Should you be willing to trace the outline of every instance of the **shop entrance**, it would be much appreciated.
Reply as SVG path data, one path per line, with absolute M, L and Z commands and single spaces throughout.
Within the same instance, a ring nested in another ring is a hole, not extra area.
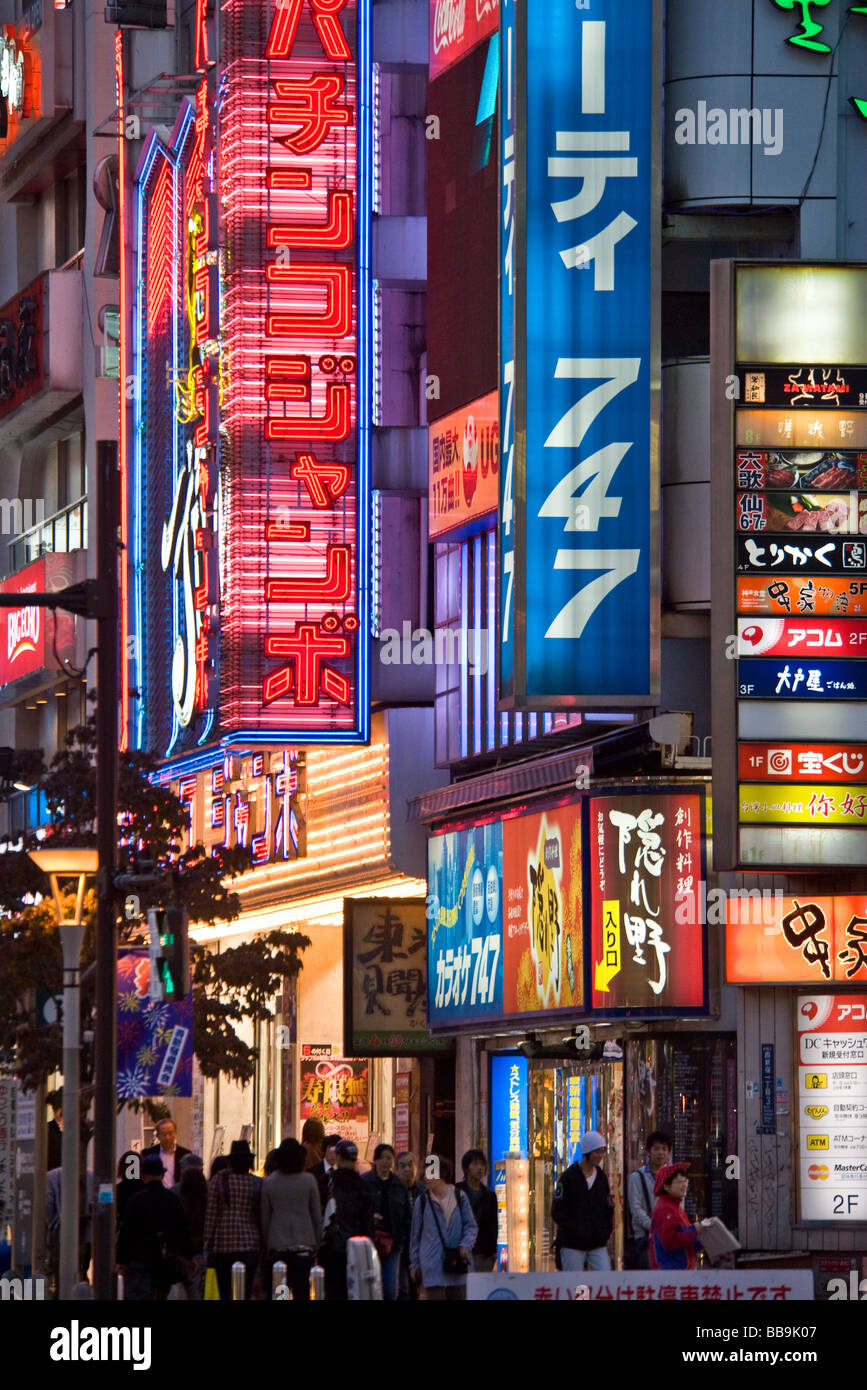
M 608 1149 L 603 1166 L 615 1201 L 612 1259 L 619 1265 L 622 1255 L 623 1228 L 622 1195 L 624 1185 L 621 1172 L 623 1148 L 623 1061 L 610 1060 L 585 1063 L 566 1059 L 559 1061 L 530 1061 L 528 1116 L 530 1168 L 529 1179 L 529 1250 L 531 1271 L 554 1270 L 554 1226 L 550 1214 L 555 1187 L 566 1168 L 580 1157 L 579 1141 L 582 1133 L 597 1129 L 606 1138 Z

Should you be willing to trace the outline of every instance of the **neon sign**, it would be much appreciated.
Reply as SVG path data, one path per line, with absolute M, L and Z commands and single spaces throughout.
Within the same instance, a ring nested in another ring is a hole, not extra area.
M 285 746 L 263 752 L 225 753 L 209 767 L 182 777 L 173 783 L 178 796 L 187 804 L 189 817 L 189 844 L 202 843 L 206 849 L 248 847 L 254 867 L 272 863 L 291 862 L 306 855 L 306 761 L 297 748 Z
M 224 28 L 225 89 L 220 134 L 228 275 L 225 303 L 225 406 L 227 474 L 222 640 L 233 656 L 224 666 L 221 709 L 224 742 L 364 742 L 368 731 L 367 425 L 368 371 L 369 0 L 289 0 L 267 7 L 230 0 Z
M 785 40 L 788 44 L 825 55 L 832 53 L 832 49 L 820 36 L 824 30 L 824 26 L 813 14 L 811 10 L 824 8 L 830 4 L 830 0 L 773 0 L 774 4 L 781 9 L 800 12 L 799 29 Z M 862 119 L 867 120 L 867 100 L 850 96 L 849 101 Z M 848 6 L 848 13 L 852 15 L 867 15 L 867 5 Z

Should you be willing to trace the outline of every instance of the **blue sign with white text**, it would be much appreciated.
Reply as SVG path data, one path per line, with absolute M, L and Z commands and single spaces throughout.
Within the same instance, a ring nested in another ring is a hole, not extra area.
M 464 830 L 431 837 L 428 843 L 428 1025 L 441 1028 L 503 1013 L 502 915 L 502 823 L 498 821 Z
M 847 660 L 815 661 L 811 659 L 756 658 L 739 661 L 738 666 L 738 694 L 740 698 L 818 699 L 867 699 L 867 661 Z
M 508 1054 L 491 1054 L 491 1088 L 490 1095 L 491 1139 L 490 1160 L 492 1164 L 509 1157 L 527 1158 L 529 1141 L 528 1112 L 528 1084 L 529 1072 L 528 1061 L 524 1056 Z
M 656 335 L 652 332 L 655 205 L 653 158 L 657 93 L 653 79 L 653 0 L 607 0 L 596 19 L 569 0 L 519 5 L 515 27 L 518 121 L 509 171 L 509 4 L 504 4 L 501 181 L 501 283 L 511 260 L 515 270 L 514 316 L 506 312 L 506 284 L 501 284 L 501 697 L 518 705 L 639 703 L 654 693 L 658 681 L 657 548 L 658 505 Z M 525 214 L 525 244 L 512 237 L 509 208 L 516 196 Z M 514 339 L 512 380 L 509 374 L 510 333 Z M 520 121 L 523 95 L 527 126 Z

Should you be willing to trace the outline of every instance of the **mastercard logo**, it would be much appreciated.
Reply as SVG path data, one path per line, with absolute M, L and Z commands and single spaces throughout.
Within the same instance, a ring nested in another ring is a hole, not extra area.
M 808 1170 L 808 1176 L 813 1180 L 826 1180 L 830 1174 L 827 1166 L 823 1164 L 811 1164 Z

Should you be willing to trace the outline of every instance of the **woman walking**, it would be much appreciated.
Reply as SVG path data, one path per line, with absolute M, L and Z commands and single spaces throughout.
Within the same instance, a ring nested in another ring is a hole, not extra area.
M 275 1262 L 281 1260 L 287 1265 L 287 1282 L 294 1300 L 309 1300 L 309 1276 L 321 1234 L 321 1210 L 318 1185 L 312 1173 L 304 1171 L 306 1155 L 303 1145 L 294 1139 L 288 1138 L 277 1148 L 275 1159 L 275 1171 L 263 1182 L 261 1205 L 262 1236 L 266 1254 L 267 1283 L 262 1295 L 266 1298 L 270 1297 L 272 1270 Z
M 216 1269 L 221 1301 L 232 1300 L 231 1271 L 233 1263 L 240 1261 L 245 1265 L 245 1300 L 251 1300 L 260 1244 L 260 1212 L 262 1179 L 252 1174 L 253 1156 L 247 1141 L 232 1141 L 228 1166 L 209 1181 L 204 1233 L 204 1248 L 208 1252 L 210 1265 Z
M 390 1144 L 379 1144 L 374 1151 L 372 1169 L 363 1175 L 363 1180 L 371 1187 L 374 1215 L 374 1243 L 380 1258 L 384 1300 L 392 1301 L 398 1298 L 401 1254 L 410 1235 L 410 1204 L 406 1185 L 394 1174 L 395 1152 Z
M 421 1298 L 427 1300 L 462 1300 L 466 1298 L 466 1276 L 470 1267 L 471 1253 L 479 1232 L 466 1193 L 456 1191 L 453 1185 L 454 1165 L 443 1156 L 431 1155 L 425 1161 L 425 1176 L 428 1191 L 414 1204 L 410 1248 L 410 1266 L 413 1277 L 422 1281 Z M 438 1175 L 429 1177 L 429 1171 Z

